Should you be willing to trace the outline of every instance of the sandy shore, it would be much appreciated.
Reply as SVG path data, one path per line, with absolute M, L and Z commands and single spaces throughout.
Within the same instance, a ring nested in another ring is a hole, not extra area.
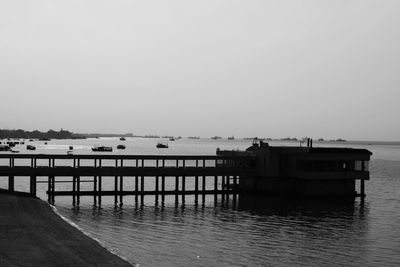
M 55 214 L 49 205 L 40 199 L 4 194 L 0 194 L 0 266 L 133 266 L 107 250 L 97 242 L 87 236 Z

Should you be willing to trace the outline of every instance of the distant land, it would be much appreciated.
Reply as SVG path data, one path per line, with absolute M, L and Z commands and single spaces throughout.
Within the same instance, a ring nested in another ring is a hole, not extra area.
M 12 138 L 17 139 L 84 139 L 88 138 L 109 137 L 133 137 L 133 133 L 121 134 L 112 134 L 90 133 L 74 133 L 67 130 L 62 129 L 59 131 L 49 130 L 46 132 L 42 132 L 37 130 L 31 131 L 26 131 L 21 129 L 13 130 L 4 129 L 0 129 L 0 139 Z

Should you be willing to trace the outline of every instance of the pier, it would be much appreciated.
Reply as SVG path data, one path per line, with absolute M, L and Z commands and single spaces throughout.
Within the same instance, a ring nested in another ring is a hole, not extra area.
M 174 195 L 236 194 L 238 190 L 238 184 L 241 176 L 248 176 L 255 172 L 253 156 L 196 156 L 174 155 L 56 155 L 30 154 L 1 154 L 0 159 L 0 177 L 8 177 L 8 192 L 15 192 L 15 177 L 22 177 L 29 180 L 29 195 L 36 196 L 38 184 L 46 184 L 48 201 L 53 204 L 56 196 L 72 196 L 72 202 L 79 205 L 81 196 L 93 196 L 94 203 L 101 204 L 102 196 L 113 196 L 116 203 L 122 204 L 124 196 L 132 195 L 136 196 L 153 195 L 159 196 Z M 57 184 L 70 184 L 70 189 L 66 190 L 64 186 L 58 189 Z M 112 188 L 104 188 L 105 184 L 112 184 Z
M 79 205 L 81 196 L 92 196 L 94 203 L 101 204 L 102 196 L 113 196 L 115 203 L 123 204 L 123 196 L 133 195 L 142 199 L 146 195 L 162 196 L 162 202 L 165 195 L 212 195 L 247 194 L 303 196 L 365 197 L 365 181 L 369 180 L 369 161 L 372 153 L 365 149 L 315 147 L 296 147 L 270 146 L 266 143 L 256 142 L 245 151 L 227 151 L 217 150 L 217 155 L 120 155 L 94 154 L 86 155 L 0 154 L 0 177 L 8 179 L 8 192 L 15 192 L 15 177 L 29 180 L 29 195 L 36 196 L 38 185 L 45 184 L 48 201 L 53 204 L 56 196 L 72 196 L 72 202 Z M 356 184 L 359 180 L 358 193 Z

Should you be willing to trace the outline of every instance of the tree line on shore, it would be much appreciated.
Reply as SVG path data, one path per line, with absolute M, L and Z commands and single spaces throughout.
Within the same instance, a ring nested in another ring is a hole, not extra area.
M 61 129 L 60 131 L 49 130 L 46 132 L 42 132 L 37 130 L 31 131 L 27 131 L 20 129 L 14 130 L 0 129 L 0 139 L 10 138 L 27 139 L 81 139 L 86 138 L 85 136 Z

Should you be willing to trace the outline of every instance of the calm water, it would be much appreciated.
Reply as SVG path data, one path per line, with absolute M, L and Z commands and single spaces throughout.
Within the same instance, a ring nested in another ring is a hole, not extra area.
M 82 197 L 80 209 L 72 208 L 71 197 L 56 197 L 56 207 L 63 216 L 77 225 L 91 236 L 97 239 L 108 248 L 135 264 L 142 266 L 318 266 L 328 265 L 339 266 L 400 266 L 400 144 L 389 144 L 347 143 L 346 146 L 367 148 L 374 153 L 370 164 L 371 180 L 366 183 L 367 197 L 363 203 L 359 199 L 338 201 L 294 200 L 271 198 L 258 199 L 250 198 L 216 198 L 210 196 L 195 203 L 194 197 L 179 198 L 177 203 L 174 197 L 166 197 L 164 204 L 150 196 L 145 197 L 144 203 L 136 202 L 134 197 L 125 197 L 123 208 L 114 207 L 112 197 L 103 197 L 103 204 L 101 208 L 93 207 L 93 199 Z M 169 143 L 170 148 L 165 150 L 155 149 L 157 139 L 128 139 L 124 143 L 128 148 L 124 151 L 116 151 L 112 153 L 141 154 L 199 154 L 214 155 L 217 147 L 224 149 L 244 149 L 250 145 L 250 141 L 238 140 L 190 140 L 184 139 Z M 68 146 L 74 145 L 74 154 L 90 153 L 90 147 L 95 144 L 116 146 L 120 142 L 116 138 L 92 140 L 70 140 L 50 141 L 48 145 L 35 141 L 38 149 L 35 153 L 66 153 Z M 44 188 L 40 187 L 40 195 L 45 199 Z M 270 142 L 271 146 L 285 144 L 280 142 Z M 24 146 L 20 148 L 21 152 L 25 152 Z M 22 182 L 15 185 L 23 187 Z

